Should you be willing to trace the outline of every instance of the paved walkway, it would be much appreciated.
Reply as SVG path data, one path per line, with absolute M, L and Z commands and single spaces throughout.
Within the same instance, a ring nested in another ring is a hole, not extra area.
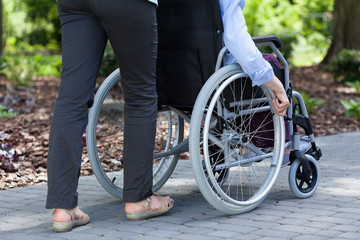
M 189 161 L 181 161 L 177 167 L 172 177 L 161 190 L 160 194 L 169 194 L 174 197 L 176 204 L 174 208 L 168 215 L 148 220 L 138 221 L 128 221 L 124 215 L 124 204 L 105 192 L 93 176 L 81 178 L 79 188 L 79 205 L 91 216 L 91 224 L 76 228 L 67 233 L 53 233 L 52 228 L 50 210 L 44 209 L 46 190 L 46 184 L 0 191 L 0 240 L 73 239 L 79 240 L 104 239 L 193 239 L 197 240 L 226 239 L 260 239 L 264 240 L 273 239 L 279 240 L 284 239 L 308 240 L 327 239 L 360 239 L 360 131 L 350 133 L 323 137 L 316 139 L 323 152 L 323 157 L 319 163 L 322 171 L 322 177 L 320 185 L 317 191 L 310 199 L 298 199 L 293 196 L 287 184 L 288 167 L 282 169 L 278 179 L 269 195 L 259 207 L 248 213 L 230 216 L 225 215 L 211 207 L 204 199 L 197 189 Z

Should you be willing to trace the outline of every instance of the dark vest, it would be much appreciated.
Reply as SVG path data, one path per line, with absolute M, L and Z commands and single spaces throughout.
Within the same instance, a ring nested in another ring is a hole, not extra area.
M 168 105 L 181 108 L 192 108 L 195 102 L 196 98 L 204 83 L 214 72 L 217 56 L 222 46 L 222 36 L 223 30 L 219 2 L 218 0 L 159 0 L 159 5 L 157 9 L 158 33 L 159 44 L 158 49 L 157 72 L 157 83 L 158 101 L 160 105 Z

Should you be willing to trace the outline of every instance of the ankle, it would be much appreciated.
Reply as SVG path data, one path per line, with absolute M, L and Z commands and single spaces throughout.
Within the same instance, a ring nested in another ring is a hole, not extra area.
M 65 210 L 67 209 L 55 209 L 54 214 L 53 220 L 56 222 L 66 222 L 71 220 L 71 215 Z
M 132 203 L 129 203 L 129 202 L 125 204 L 125 210 L 126 212 L 133 211 Z
M 135 202 L 129 202 L 125 204 L 125 211 L 128 212 L 134 212 L 143 210 L 144 206 L 144 201 L 147 201 L 145 200 L 141 200 L 143 201 Z

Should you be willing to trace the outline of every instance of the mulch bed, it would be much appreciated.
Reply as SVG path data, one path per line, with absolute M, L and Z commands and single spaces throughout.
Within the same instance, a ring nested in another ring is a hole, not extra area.
M 34 79 L 33 85 L 30 89 L 15 88 L 9 80 L 0 76 L 0 104 L 5 104 L 10 106 L 20 114 L 13 118 L 9 119 L 0 119 L 0 145 L 4 144 L 15 147 L 19 162 L 12 165 L 8 162 L 0 161 L 0 190 L 46 182 L 46 164 L 51 116 L 55 102 L 60 81 L 59 78 L 49 77 L 41 77 Z M 292 69 L 290 77 L 294 89 L 300 92 L 305 92 L 309 98 L 319 98 L 325 100 L 327 103 L 317 107 L 310 113 L 310 117 L 314 130 L 316 136 L 321 136 L 360 130 L 360 123 L 352 116 L 348 117 L 344 116 L 346 111 L 339 101 L 353 99 L 360 101 L 360 95 L 356 93 L 355 89 L 333 81 L 333 75 L 321 71 L 320 67 L 315 66 Z M 81 174 L 86 175 L 92 174 L 91 168 L 87 158 L 85 146 L 83 157 L 83 162 Z
M 353 99 L 360 102 L 360 95 L 356 93 L 356 89 L 343 84 L 338 83 L 333 80 L 333 74 L 322 72 L 320 66 L 313 66 L 311 67 L 304 67 L 293 70 L 290 75 L 290 80 L 293 85 L 293 89 L 299 92 L 305 92 L 308 98 L 319 98 L 325 100 L 325 104 L 315 107 L 309 115 L 316 136 L 321 136 L 354 131 L 360 129 L 360 122 L 353 116 L 345 117 L 346 110 L 339 101 L 342 100 L 348 100 Z

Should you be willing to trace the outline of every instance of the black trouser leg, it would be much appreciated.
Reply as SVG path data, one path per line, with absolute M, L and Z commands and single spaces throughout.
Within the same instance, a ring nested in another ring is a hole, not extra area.
M 48 194 L 46 208 L 61 208 L 70 209 L 77 206 L 77 194 L 78 178 L 80 173 L 82 149 L 82 136 L 85 130 L 87 124 L 88 108 L 88 103 L 92 101 L 94 88 L 100 64 L 107 39 L 104 31 L 94 16 L 86 15 L 70 15 L 60 16 L 62 24 L 62 60 L 63 67 L 61 84 L 53 115 L 50 133 L 48 161 L 47 167 L 48 175 Z
M 105 0 L 101 1 L 94 1 L 94 12 L 103 26 L 108 36 L 115 53 L 119 65 L 122 78 L 122 84 L 125 100 L 125 112 L 124 149 L 124 202 L 136 202 L 144 199 L 152 195 L 152 169 L 153 163 L 152 158 L 156 129 L 157 106 L 156 79 L 157 35 L 157 31 L 155 6 L 143 0 L 128 0 L 122 1 Z M 118 15 L 122 17 L 122 21 L 114 21 L 112 17 Z M 134 15 L 134 12 L 139 13 Z
M 107 38 L 109 37 L 121 70 L 123 88 L 125 99 L 125 138 L 124 155 L 125 175 L 124 200 L 128 202 L 136 202 L 144 199 L 152 194 L 152 155 L 154 144 L 156 121 L 156 111 L 157 99 L 155 82 L 155 69 L 157 45 L 157 38 L 155 9 L 154 5 L 142 0 L 105 0 L 99 1 L 71 0 L 59 0 L 59 11 L 62 24 L 63 64 L 62 80 L 57 101 L 54 112 L 50 134 L 50 138 L 48 162 L 48 189 L 47 208 L 74 208 L 77 204 L 77 187 L 81 161 L 82 147 L 81 137 L 87 124 L 88 104 L 93 99 L 93 90 Z

